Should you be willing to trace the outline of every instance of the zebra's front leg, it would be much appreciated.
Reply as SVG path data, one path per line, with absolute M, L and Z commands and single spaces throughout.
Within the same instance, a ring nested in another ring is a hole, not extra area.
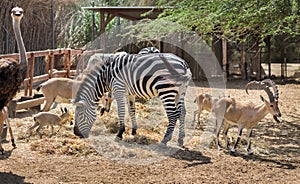
M 119 139 L 122 139 L 123 138 L 122 136 L 125 131 L 125 126 L 124 122 L 125 116 L 125 100 L 126 102 L 125 97 L 125 91 L 119 91 L 114 93 L 115 94 L 116 102 L 117 100 L 118 111 L 118 115 L 120 123 L 119 132 L 118 130 L 117 137 L 115 138 Z
M 126 97 L 128 98 L 128 109 L 129 113 L 132 123 L 132 135 L 136 135 L 137 127 L 135 113 L 135 96 L 130 96 Z

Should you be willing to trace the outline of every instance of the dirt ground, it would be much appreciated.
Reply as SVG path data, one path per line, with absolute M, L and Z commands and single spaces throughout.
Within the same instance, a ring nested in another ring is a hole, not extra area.
M 10 142 L 3 144 L 6 153 L 0 156 L 0 183 L 299 183 L 300 179 L 300 115 L 299 111 L 300 93 L 300 84 L 294 84 L 278 85 L 279 93 L 279 105 L 283 116 L 280 124 L 274 122 L 271 115 L 267 115 L 254 129 L 252 145 L 254 152 L 254 156 L 248 156 L 245 150 L 246 146 L 245 130 L 235 155 L 230 155 L 227 150 L 217 151 L 213 135 L 214 128 L 209 121 L 209 113 L 205 112 L 201 116 L 201 125 L 200 129 L 193 121 L 193 112 L 198 108 L 193 102 L 196 93 L 210 93 L 214 91 L 205 84 L 200 83 L 200 87 L 190 87 L 187 94 L 186 103 L 187 112 L 185 149 L 176 146 L 177 128 L 174 132 L 174 137 L 167 147 L 160 146 L 159 142 L 163 137 L 167 124 L 167 120 L 160 103 L 157 99 L 144 103 L 137 103 L 137 121 L 139 126 L 138 133 L 135 137 L 130 135 L 130 123 L 127 124 L 127 130 L 122 141 L 114 141 L 117 124 L 116 103 L 113 104 L 111 112 L 99 118 L 95 124 L 89 139 L 83 140 L 74 136 L 72 132 L 72 126 L 68 124 L 64 125 L 54 136 L 49 137 L 49 130 L 44 127 L 43 132 L 44 136 L 41 140 L 38 135 L 33 134 L 30 138 L 26 138 L 28 128 L 33 122 L 31 116 L 37 112 L 32 110 L 17 113 L 17 118 L 10 119 L 16 139 L 17 148 L 13 150 Z M 244 92 L 245 81 L 234 81 L 227 84 L 226 94 L 241 100 L 250 100 L 256 103 L 260 103 L 259 94 L 265 95 L 263 91 L 251 90 L 249 96 Z M 235 140 L 237 130 L 235 126 L 230 129 L 229 135 Z M 58 106 L 66 106 L 74 112 L 72 105 L 60 104 Z M 51 111 L 59 114 L 59 108 L 55 108 Z

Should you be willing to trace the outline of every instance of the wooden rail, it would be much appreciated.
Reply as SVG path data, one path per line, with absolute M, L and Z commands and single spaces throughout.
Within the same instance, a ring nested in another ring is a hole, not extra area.
M 28 64 L 27 78 L 25 78 L 23 83 L 24 89 L 24 95 L 19 99 L 13 99 L 10 103 L 8 107 L 9 111 L 9 116 L 13 118 L 15 117 L 18 110 L 24 109 L 35 108 L 40 110 L 40 105 L 44 103 L 45 97 L 37 97 L 33 96 L 33 84 L 39 82 L 47 80 L 53 77 L 60 77 L 69 78 L 76 73 L 76 70 L 71 70 L 71 60 L 74 55 L 80 56 L 84 54 L 86 56 L 90 56 L 96 53 L 101 53 L 103 50 L 96 50 L 88 51 L 69 49 L 54 49 L 56 50 L 35 51 L 31 52 L 27 52 Z M 45 57 L 46 65 L 45 69 L 46 73 L 38 76 L 34 76 L 34 68 L 35 68 L 34 64 L 37 57 Z M 63 70 L 58 70 L 54 68 L 55 64 L 55 55 L 59 55 L 63 57 Z M 12 54 L 0 55 L 0 59 L 5 58 L 11 58 L 17 60 L 19 59 L 19 53 Z M 82 63 L 83 66 L 76 66 L 83 70 L 84 68 L 84 60 Z
M 24 86 L 24 96 L 31 96 L 33 95 L 32 90 L 33 92 L 33 83 L 42 81 L 54 77 L 64 77 L 68 78 L 73 74 L 76 72 L 71 70 L 71 61 L 72 55 L 76 55 L 79 56 L 83 53 L 83 50 L 67 49 L 56 49 L 54 50 L 49 50 L 39 51 L 27 52 L 28 64 L 27 78 L 25 79 L 23 84 Z M 35 58 L 37 58 L 38 57 L 45 57 L 46 63 L 46 74 L 45 74 L 38 76 L 34 76 L 34 67 Z M 57 55 L 62 55 L 63 57 L 64 67 L 62 71 L 58 71 L 54 70 L 54 57 Z M 0 59 L 5 58 L 12 58 L 16 60 L 20 59 L 19 58 L 19 54 L 17 53 L 13 53 L 15 54 L 10 54 L 0 55 Z

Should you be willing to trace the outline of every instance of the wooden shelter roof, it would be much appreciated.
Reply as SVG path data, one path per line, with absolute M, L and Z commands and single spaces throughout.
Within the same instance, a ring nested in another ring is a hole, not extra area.
M 144 18 L 154 19 L 162 12 L 162 8 L 158 8 L 154 6 L 129 6 L 131 7 L 123 6 L 114 6 L 112 7 L 84 7 L 84 9 L 90 10 L 96 12 L 111 14 L 113 14 L 115 18 L 115 16 L 120 17 L 126 19 L 133 20 L 140 20 Z M 148 14 L 144 15 L 143 14 L 147 12 L 149 12 Z

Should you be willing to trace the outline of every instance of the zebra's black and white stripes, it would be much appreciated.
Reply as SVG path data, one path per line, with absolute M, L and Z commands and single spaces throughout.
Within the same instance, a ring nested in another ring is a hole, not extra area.
M 135 134 L 137 128 L 135 120 L 135 97 L 149 99 L 157 96 L 161 99 L 169 120 L 169 124 L 162 142 L 165 145 L 171 138 L 177 119 L 180 121 L 178 144 L 183 145 L 185 112 L 184 98 L 188 84 L 191 78 L 191 72 L 186 62 L 174 54 L 166 53 L 152 53 L 150 54 L 131 54 L 113 55 L 107 58 L 103 61 L 97 63 L 83 79 L 76 96 L 75 102 L 76 106 L 75 117 L 75 123 L 83 137 L 88 137 L 89 132 L 96 118 L 95 105 L 105 92 L 112 91 L 117 102 L 120 125 L 119 131 L 117 137 L 122 138 L 122 135 L 125 130 L 124 120 L 125 112 L 125 105 L 127 100 L 129 108 L 128 108 L 132 123 L 132 134 Z

